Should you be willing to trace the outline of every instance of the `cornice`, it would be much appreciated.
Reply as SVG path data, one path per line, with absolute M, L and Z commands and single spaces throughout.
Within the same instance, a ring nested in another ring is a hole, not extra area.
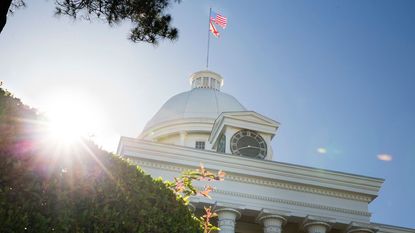
M 361 195 L 354 193 L 350 193 L 342 191 L 333 190 L 322 188 L 291 183 L 275 180 L 254 177 L 250 177 L 231 173 L 226 173 L 226 180 L 234 181 L 243 183 L 260 185 L 283 189 L 302 192 L 334 197 L 345 199 L 361 201 L 367 202 L 370 201 L 370 197 L 366 195 Z M 137 164 L 142 166 L 161 169 L 166 170 L 178 172 L 182 172 L 186 170 L 193 169 L 189 166 L 183 166 L 175 164 L 167 163 L 159 161 L 139 159 L 131 157 Z
M 369 202 L 376 197 L 382 183 L 383 179 L 369 177 L 302 166 L 284 163 L 254 159 L 202 150 L 197 150 L 193 148 L 163 144 L 136 139 L 122 137 L 120 141 L 119 154 L 133 158 L 134 157 L 156 161 L 161 167 L 162 162 L 170 164 L 169 166 L 181 166 L 187 169 L 197 166 L 202 162 L 210 169 L 224 169 L 229 175 L 229 179 L 241 182 L 251 183 L 287 189 L 313 193 L 355 200 Z

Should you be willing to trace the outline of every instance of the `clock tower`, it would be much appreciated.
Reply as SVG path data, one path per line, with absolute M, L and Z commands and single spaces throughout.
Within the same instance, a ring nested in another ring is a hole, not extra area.
M 227 112 L 221 113 L 217 119 L 215 120 L 209 140 L 212 145 L 212 149 L 218 152 L 258 159 L 272 160 L 273 152 L 271 145 L 271 141 L 275 135 L 279 125 L 279 123 L 262 115 L 252 111 L 238 111 L 236 112 Z

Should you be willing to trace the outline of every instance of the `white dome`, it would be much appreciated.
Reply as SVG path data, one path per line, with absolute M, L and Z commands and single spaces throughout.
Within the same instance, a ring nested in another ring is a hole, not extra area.
M 192 90 L 178 94 L 169 99 L 146 125 L 143 131 L 146 131 L 151 128 L 160 124 L 183 119 L 193 119 L 197 118 L 210 119 L 213 121 L 223 112 L 238 111 L 246 111 L 246 109 L 232 96 L 212 88 L 194 88 Z
M 181 131 L 192 132 L 210 132 L 214 122 L 219 115 L 223 112 L 242 111 L 247 111 L 233 96 L 221 92 L 220 89 L 223 84 L 223 78 L 217 73 L 210 71 L 200 71 L 191 75 L 190 80 L 191 90 L 174 96 L 169 99 L 146 125 L 140 137 L 148 135 L 152 138 L 177 133 Z

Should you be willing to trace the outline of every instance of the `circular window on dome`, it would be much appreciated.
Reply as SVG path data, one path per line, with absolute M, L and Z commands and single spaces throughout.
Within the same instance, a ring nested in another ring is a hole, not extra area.
M 267 154 L 267 145 L 264 139 L 256 132 L 249 130 L 240 130 L 232 136 L 230 143 L 231 150 L 232 154 L 239 155 L 248 156 L 248 157 L 264 159 Z

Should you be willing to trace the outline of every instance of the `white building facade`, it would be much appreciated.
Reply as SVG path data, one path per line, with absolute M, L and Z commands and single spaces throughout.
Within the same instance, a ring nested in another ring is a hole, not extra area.
M 277 162 L 273 161 L 274 152 L 271 143 L 279 127 L 279 123 L 258 113 L 248 110 L 233 97 L 220 91 L 224 80 L 219 74 L 209 71 L 201 71 L 193 74 L 190 78 L 191 90 L 174 96 L 168 100 L 148 123 L 138 138 L 121 137 L 117 153 L 134 161 L 145 171 L 155 177 L 171 180 L 185 170 L 198 168 L 201 163 L 210 171 L 222 170 L 226 172 L 225 181 L 213 183 L 216 188 L 211 194 L 212 198 L 192 198 L 192 204 L 198 212 L 205 206 L 214 206 L 218 215 L 218 225 L 221 229 L 220 233 L 292 233 L 296 232 L 315 233 L 415 233 L 414 229 L 372 223 L 368 205 L 376 198 L 384 180 L 370 177 Z

